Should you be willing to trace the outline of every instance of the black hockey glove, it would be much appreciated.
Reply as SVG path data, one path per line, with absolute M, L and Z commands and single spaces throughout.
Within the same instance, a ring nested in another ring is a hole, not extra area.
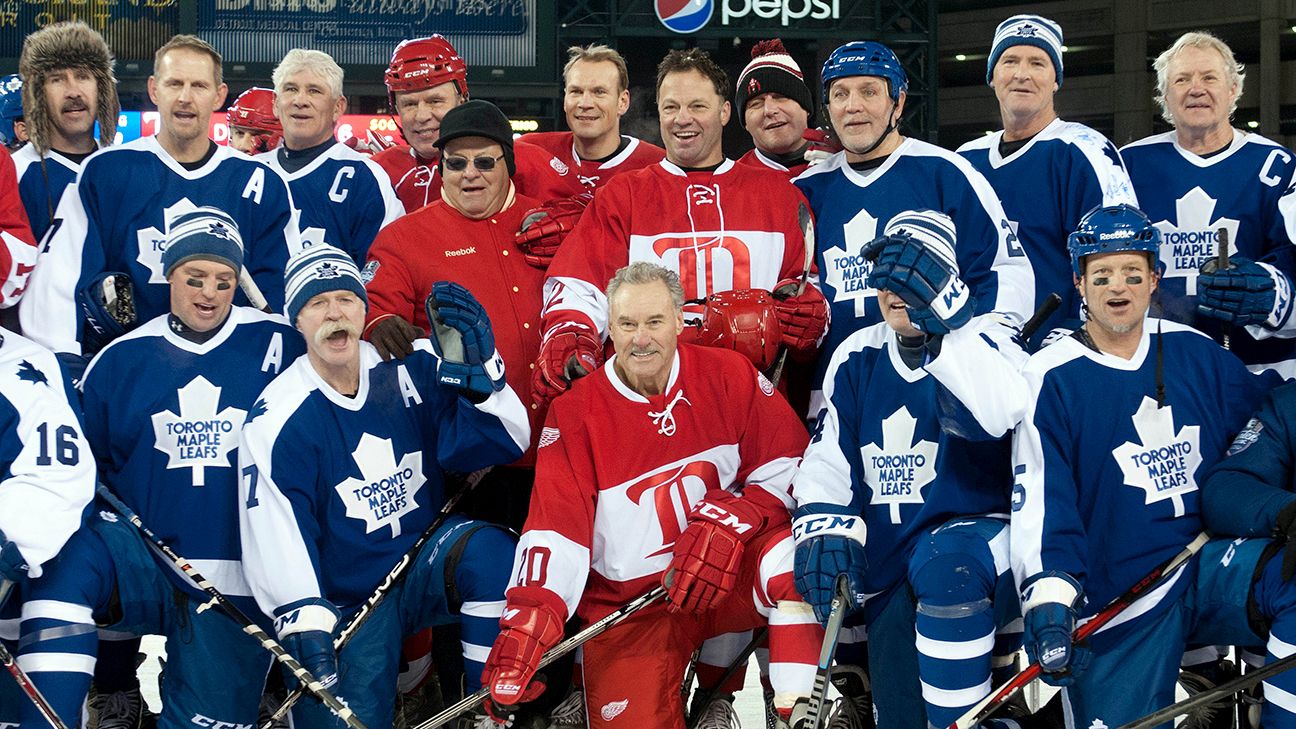
M 99 275 L 77 292 L 76 301 L 83 315 L 82 348 L 85 355 L 93 355 L 113 340 L 134 328 L 138 323 L 133 283 L 128 273 L 108 272 Z

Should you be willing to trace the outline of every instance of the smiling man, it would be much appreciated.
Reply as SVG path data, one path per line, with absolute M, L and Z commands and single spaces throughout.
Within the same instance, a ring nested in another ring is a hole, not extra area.
M 334 138 L 334 127 L 348 104 L 342 93 L 343 69 L 327 54 L 316 50 L 291 49 L 271 75 L 275 88 L 274 114 L 282 126 L 283 146 L 257 156 L 286 178 L 300 212 L 298 223 L 303 244 L 326 242 L 347 252 L 361 266 L 378 231 L 405 212 L 385 173 L 377 164 Z
M 779 39 L 758 42 L 752 50 L 752 59 L 739 76 L 735 89 L 734 106 L 755 147 L 737 161 L 741 164 L 761 165 L 783 172 L 792 178 L 804 171 L 808 165 L 804 155 L 810 143 L 802 137 L 814 112 L 812 96 L 799 66 L 787 51 Z
M 1292 281 L 1296 271 L 1296 191 L 1296 155 L 1270 139 L 1233 128 L 1231 122 L 1246 77 L 1228 45 L 1208 32 L 1186 33 L 1156 59 L 1157 97 L 1164 118 L 1175 130 L 1132 143 L 1121 150 L 1142 207 L 1164 236 L 1159 258 L 1164 266 L 1161 296 L 1166 318 L 1194 325 L 1221 341 L 1232 328 L 1232 350 L 1253 369 L 1273 368 L 1287 378 L 1296 377 L 1296 323 L 1292 316 Z M 1220 230 L 1229 234 L 1230 267 L 1226 270 L 1202 269 L 1218 256 Z

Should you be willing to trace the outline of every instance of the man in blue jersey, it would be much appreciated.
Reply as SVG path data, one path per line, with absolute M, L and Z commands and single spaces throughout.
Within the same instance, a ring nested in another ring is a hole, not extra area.
M 1233 128 L 1231 121 L 1246 77 L 1228 45 L 1209 33 L 1187 32 L 1156 59 L 1157 99 L 1164 119 L 1175 127 L 1172 131 L 1139 140 L 1121 149 L 1141 207 L 1162 233 L 1160 260 L 1164 270 L 1160 297 L 1165 318 L 1191 324 L 1222 342 L 1227 334 L 1234 352 L 1253 370 L 1274 369 L 1289 380 L 1296 375 L 1296 326 L 1292 316 L 1292 279 L 1296 272 L 1296 155 L 1270 139 Z M 1229 267 L 1218 267 L 1221 234 L 1229 237 Z
M 291 49 L 272 73 L 275 90 L 275 114 L 283 127 L 283 145 L 257 156 L 287 179 L 300 215 L 298 223 L 303 244 L 326 242 L 346 251 L 357 265 L 363 265 L 371 243 L 379 230 L 405 212 L 385 172 L 368 158 L 336 140 L 333 132 L 338 119 L 346 110 L 347 101 L 343 93 L 343 69 L 327 54 L 316 50 Z
M 1071 268 L 1064 242 L 1084 214 L 1095 207 L 1120 203 L 1137 204 L 1132 187 L 1115 146 L 1099 133 L 1084 125 L 1058 119 L 1053 100 L 1063 80 L 1063 33 L 1058 23 L 1037 15 L 1017 15 L 1004 20 L 995 31 L 987 64 L 986 80 L 998 101 L 1003 130 L 966 143 L 957 150 L 991 183 L 1035 271 L 1034 306 L 1038 307 L 1052 293 L 1060 294 L 1064 303 L 1050 322 L 1074 328 L 1079 325 L 1079 298 L 1072 285 Z M 1046 325 L 1038 330 L 1040 340 L 1049 329 Z
M 1270 540 L 1214 540 L 1193 560 L 1128 607 L 1084 644 L 1072 644 L 1071 633 L 1080 619 L 1090 617 L 1181 550 L 1203 530 L 1203 494 L 1199 482 L 1219 459 L 1276 376 L 1255 377 L 1234 357 L 1199 332 L 1178 323 L 1146 317 L 1154 292 L 1158 290 L 1157 254 L 1163 244 L 1159 230 L 1138 210 L 1124 205 L 1092 210 L 1067 241 L 1088 320 L 1079 330 L 1036 353 L 1023 370 L 1031 402 L 1015 436 L 1011 561 L 1023 602 L 1025 647 L 1030 658 L 1041 662 L 1046 682 L 1068 686 L 1065 696 L 1075 726 L 1118 726 L 1172 702 L 1185 643 L 1248 645 L 1263 642 L 1267 634 L 1287 644 L 1296 639 L 1296 586 L 1281 579 L 1280 561 L 1265 561 Z M 1264 713 L 1267 726 L 1296 726 L 1292 708 L 1275 703 Z M 1296 674 L 1286 673 L 1270 682 L 1284 693 L 1296 690 Z M 1142 690 L 1112 691 L 1113 686 L 1135 686 Z
M 463 287 L 445 281 L 434 284 L 426 305 L 434 339 L 420 339 L 406 358 L 384 362 L 372 346 L 359 338 L 368 304 L 358 268 L 342 250 L 318 243 L 295 255 L 286 269 L 287 314 L 306 338 L 308 350 L 263 392 L 245 428 L 240 453 L 242 480 L 239 496 L 246 575 L 260 606 L 272 617 L 283 644 L 317 677 L 329 684 L 368 726 L 391 726 L 401 637 L 433 624 L 460 623 L 468 692 L 479 687 L 484 661 L 497 634 L 515 541 L 501 528 L 455 516 L 443 521 L 414 559 L 412 567 L 340 653 L 334 650 L 334 636 L 434 520 L 447 495 L 442 469 L 467 472 L 516 460 L 530 443 L 527 410 L 504 379 L 504 369 L 484 309 Z M 306 697 L 293 706 L 295 726 L 341 726 L 318 701 Z
M 144 523 L 250 614 L 257 615 L 242 568 L 238 531 L 236 454 L 240 431 L 261 390 L 305 349 L 299 335 L 280 317 L 232 304 L 244 258 L 241 231 L 230 216 L 211 208 L 199 208 L 172 221 L 162 261 L 170 289 L 170 310 L 111 343 L 92 361 L 82 382 L 87 438 L 96 455 L 103 483 L 140 515 Z M 194 717 L 236 725 L 254 723 L 270 655 L 219 610 L 202 610 L 206 597 L 165 562 L 157 561 L 135 529 L 111 511 L 101 510 L 69 542 L 34 587 L 23 612 L 21 661 L 64 721 L 73 726 L 79 717 L 96 661 L 96 625 L 126 634 L 158 633 L 168 637 L 168 666 L 161 688 L 163 707 L 159 727 L 189 727 Z M 44 722 L 33 709 L 23 714 L 23 726 L 39 726 Z M 212 691 L 211 667 L 221 666 L 221 691 Z
M 171 221 L 201 205 L 221 209 L 236 222 L 246 246 L 245 269 L 273 308 L 282 306 L 282 271 L 290 252 L 300 246 L 287 184 L 267 167 L 208 139 L 210 115 L 223 105 L 227 90 L 221 75 L 221 56 L 208 44 L 195 36 L 177 35 L 158 49 L 147 88 L 159 111 L 158 134 L 108 148 L 86 160 L 77 179 L 60 202 L 42 257 L 44 265 L 34 271 L 19 314 L 23 328 L 41 343 L 58 352 L 82 355 L 86 328 L 77 305 L 77 294 L 96 284 L 105 272 L 125 272 L 133 282 L 141 321 L 167 312 L 169 295 L 161 259 Z

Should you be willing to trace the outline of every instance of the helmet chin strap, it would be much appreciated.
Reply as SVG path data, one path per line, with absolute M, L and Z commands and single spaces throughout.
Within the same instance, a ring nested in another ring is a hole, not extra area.
M 842 146 L 847 152 L 862 156 L 867 155 L 872 152 L 880 146 L 898 126 L 898 115 L 895 113 L 898 106 L 898 101 L 893 100 L 891 109 L 889 113 L 888 125 L 875 141 L 865 149 L 857 151 L 848 147 L 843 143 Z M 842 135 L 838 135 L 839 140 L 842 139 Z

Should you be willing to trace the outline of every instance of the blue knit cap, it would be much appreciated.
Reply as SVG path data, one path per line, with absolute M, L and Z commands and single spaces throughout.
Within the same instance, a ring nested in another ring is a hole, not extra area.
M 1019 45 L 1030 45 L 1044 50 L 1052 60 L 1056 74 L 1056 81 L 1060 85 L 1063 79 L 1062 47 L 1064 43 L 1062 29 L 1056 22 L 1037 15 L 1022 14 L 1010 17 L 1001 23 L 996 30 L 987 64 L 986 84 L 991 84 L 994 66 L 1007 48 Z
M 224 212 L 216 208 L 204 206 L 183 214 L 171 221 L 167 231 L 166 244 L 161 260 L 165 277 L 169 277 L 174 268 L 187 260 L 198 259 L 215 261 L 229 265 L 237 275 L 243 267 L 243 243 L 236 223 Z
M 334 246 L 324 243 L 318 243 L 305 248 L 290 258 L 285 268 L 285 312 L 290 322 L 295 325 L 298 314 L 309 300 L 319 294 L 340 290 L 352 291 L 368 306 L 368 300 L 357 266 L 345 252 Z

